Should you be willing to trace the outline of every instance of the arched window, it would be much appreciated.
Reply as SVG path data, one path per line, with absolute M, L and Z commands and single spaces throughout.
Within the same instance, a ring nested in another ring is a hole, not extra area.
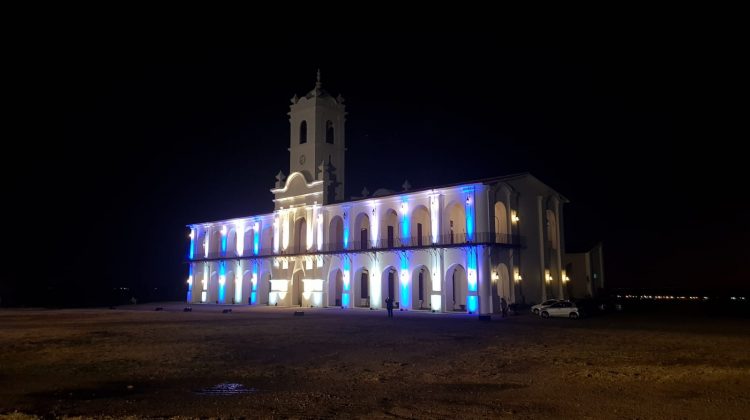
M 306 121 L 302 121 L 300 127 L 299 140 L 300 138 L 299 143 L 302 144 L 307 142 L 307 125 Z
M 334 144 L 334 129 L 332 121 L 328 120 L 326 123 L 326 143 L 333 144 Z

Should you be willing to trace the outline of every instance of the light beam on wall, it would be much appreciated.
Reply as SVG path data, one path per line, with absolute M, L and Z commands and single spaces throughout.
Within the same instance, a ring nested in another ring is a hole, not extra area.
M 253 250 L 255 255 L 259 255 L 259 246 L 260 238 L 259 223 L 255 221 L 253 228 Z
M 242 303 L 242 288 L 243 274 L 241 264 L 238 260 L 235 274 L 235 279 L 234 292 L 235 290 L 234 301 L 236 303 Z
M 306 219 L 306 241 L 305 246 L 305 250 L 309 250 L 312 249 L 315 237 L 316 225 L 316 221 L 314 217 L 310 219 Z
M 372 247 L 377 247 L 378 238 L 379 234 L 379 219 L 376 208 L 373 201 L 368 204 L 371 208 L 371 212 L 372 216 L 370 220 L 371 220 L 370 238 Z
M 468 292 L 477 292 L 477 257 L 476 250 L 473 246 L 472 248 L 468 250 L 466 255 L 467 261 L 467 274 Z
M 382 308 L 383 306 L 382 291 L 381 287 L 382 287 L 380 279 L 381 274 L 379 264 L 375 263 L 371 268 L 370 275 L 371 276 L 368 282 L 370 286 L 370 294 L 371 300 L 370 305 L 371 307 Z
M 274 218 L 273 227 L 273 231 L 274 236 L 273 243 L 274 249 L 274 253 L 278 253 L 279 251 L 280 239 L 280 223 L 279 216 L 277 213 Z
M 438 242 L 439 228 L 439 194 L 434 194 L 430 196 L 431 229 L 432 227 L 432 242 L 433 244 Z
M 350 307 L 351 281 L 350 276 L 351 266 L 351 262 L 348 258 L 344 258 L 342 266 L 342 284 L 343 288 L 342 295 L 342 307 L 346 308 Z
M 242 256 L 244 251 L 245 224 L 245 220 L 239 220 L 235 222 L 236 244 L 236 252 L 238 256 Z
M 441 296 L 438 294 L 434 294 L 432 295 L 431 296 L 431 309 L 435 311 L 440 311 L 442 310 L 441 303 Z
M 472 199 L 473 191 L 472 187 L 466 197 L 465 203 L 466 227 L 466 233 L 468 241 L 474 241 L 474 214 L 473 197 Z
M 252 268 L 251 287 L 251 305 L 257 305 L 257 298 L 258 276 L 258 262 L 254 260 Z
M 204 258 L 208 258 L 210 241 L 209 242 L 210 235 L 208 229 L 204 229 L 204 238 L 203 242 L 204 252 Z
M 282 233 L 282 249 L 288 249 L 290 237 L 290 226 L 289 219 L 291 211 L 283 211 L 282 216 L 282 223 L 281 227 Z
M 344 249 L 348 249 L 348 243 L 350 230 L 349 227 L 349 221 L 348 208 L 344 208 L 343 219 L 343 239 Z
M 189 259 L 194 259 L 194 253 L 195 241 L 196 233 L 194 228 L 191 228 L 189 236 L 190 240 Z
M 317 248 L 319 251 L 322 250 L 323 244 L 323 216 L 322 212 L 320 208 L 317 208 L 317 213 L 318 211 L 317 218 Z
M 343 264 L 342 283 L 343 281 L 343 290 L 347 292 L 350 290 L 350 262 L 348 259 L 344 259 Z
M 192 262 L 189 266 L 189 276 L 187 282 L 188 288 L 187 297 L 187 301 L 188 303 L 192 301 L 193 280 L 193 267 Z
M 433 270 L 431 274 L 432 278 L 432 291 L 435 292 L 440 292 L 441 290 L 441 275 L 440 270 L 438 270 L 437 266 L 432 269 Z
M 201 302 L 205 303 L 207 300 L 208 281 L 209 277 L 209 268 L 207 263 L 204 263 L 204 272 L 202 280 L 201 279 L 202 287 Z
M 227 241 L 227 228 L 225 224 L 221 229 L 221 254 L 222 256 L 226 255 Z
M 225 284 L 226 280 L 225 267 L 225 262 L 221 262 L 219 266 L 219 282 L 218 299 L 219 303 L 225 303 Z
M 409 283 L 409 260 L 407 254 L 402 252 L 401 259 L 400 282 L 400 297 L 401 301 L 400 303 L 401 307 L 406 308 L 411 306 Z
M 475 295 L 469 295 L 471 296 L 467 296 L 467 309 L 469 313 L 476 313 L 478 309 L 478 297 Z
M 408 212 L 409 206 L 407 200 L 409 199 L 406 197 L 402 197 L 401 209 L 402 219 L 402 244 L 407 246 L 410 242 L 409 231 L 410 228 L 409 223 L 409 217 Z

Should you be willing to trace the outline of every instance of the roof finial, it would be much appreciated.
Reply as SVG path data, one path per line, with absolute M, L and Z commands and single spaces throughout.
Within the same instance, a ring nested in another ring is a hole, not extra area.
M 321 79 L 320 70 L 318 67 L 317 71 L 317 75 L 316 88 L 319 89 L 320 89 L 322 85 L 321 83 Z

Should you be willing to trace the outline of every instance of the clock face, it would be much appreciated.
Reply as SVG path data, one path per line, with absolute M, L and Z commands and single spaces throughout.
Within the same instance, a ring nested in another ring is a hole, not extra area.
M 304 164 L 306 159 L 304 154 L 302 155 L 300 155 L 299 159 L 299 163 L 302 164 Z

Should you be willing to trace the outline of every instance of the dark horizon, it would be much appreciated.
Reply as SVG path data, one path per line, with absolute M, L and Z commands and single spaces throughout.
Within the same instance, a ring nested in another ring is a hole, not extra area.
M 542 48 L 504 46 L 497 36 L 470 34 L 353 35 L 323 49 L 298 48 L 294 35 L 236 48 L 216 48 L 119 39 L 58 40 L 27 77 L 36 81 L 28 94 L 36 117 L 30 132 L 46 140 L 20 143 L 28 173 L 10 172 L 11 194 L 24 204 L 12 210 L 12 237 L 22 239 L 24 263 L 12 268 L 0 285 L 2 305 L 108 305 L 114 288 L 130 288 L 143 300 L 183 299 L 187 272 L 187 224 L 271 212 L 271 189 L 279 169 L 288 174 L 289 98 L 311 90 L 319 67 L 324 88 L 347 99 L 347 134 L 346 198 L 379 188 L 398 190 L 406 178 L 414 189 L 527 171 L 571 200 L 564 208 L 566 248 L 577 252 L 603 241 L 606 285 L 611 288 L 664 288 L 721 292 L 749 289 L 740 266 L 748 257 L 746 242 L 748 227 L 745 206 L 733 199 L 741 190 L 741 155 L 724 149 L 717 140 L 704 139 L 696 146 L 686 114 L 690 87 L 700 69 L 691 53 L 659 39 L 598 42 Z

